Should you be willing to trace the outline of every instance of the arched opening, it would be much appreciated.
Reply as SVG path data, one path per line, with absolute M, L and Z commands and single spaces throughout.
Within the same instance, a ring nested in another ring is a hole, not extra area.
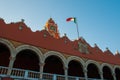
M 84 75 L 82 65 L 77 61 L 73 60 L 69 62 L 68 67 L 68 74 L 69 76 L 73 76 L 84 77 Z
M 40 69 L 39 64 L 39 59 L 35 52 L 31 50 L 26 49 L 26 50 L 21 51 L 17 54 L 16 59 L 14 63 L 14 68 L 18 68 L 30 70 L 37 71 L 39 71 L 39 67 Z
M 45 61 L 44 72 L 46 73 L 59 74 L 64 75 L 63 63 L 62 62 L 60 58 L 56 56 L 51 56 L 47 57 L 47 59 Z
M 100 79 L 99 71 L 98 68 L 95 64 L 91 63 L 92 64 L 89 64 L 87 68 L 88 72 L 87 71 L 88 78 L 95 78 Z
M 103 69 L 103 77 L 104 79 L 113 80 L 113 78 L 110 68 L 106 66 L 104 66 Z
M 9 63 L 10 59 L 9 61 L 10 53 L 10 52 L 7 46 L 1 43 L 0 44 L 0 66 L 4 66 L 8 67 Z
M 115 71 L 116 76 L 116 80 L 120 80 L 120 69 L 118 68 L 116 68 Z

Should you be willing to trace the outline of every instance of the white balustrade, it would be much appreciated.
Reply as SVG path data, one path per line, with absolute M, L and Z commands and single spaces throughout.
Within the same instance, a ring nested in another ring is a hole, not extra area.
M 9 77 L 11 77 L 15 79 L 15 80 L 20 79 L 25 80 L 23 79 L 34 80 L 65 80 L 66 75 L 65 77 L 65 75 L 61 75 L 48 73 L 42 73 L 34 71 L 21 69 L 12 68 L 12 69 L 11 73 Z M 8 67 L 4 67 L 0 66 L 0 76 L 2 77 L 6 77 L 7 75 L 7 73 L 9 69 Z M 68 80 L 85 80 L 85 78 L 83 77 L 69 76 L 67 76 Z M 100 79 L 88 78 L 88 80 L 102 80 Z M 40 79 L 40 75 L 42 74 L 42 79 Z
M 0 75 L 3 76 L 7 76 L 8 67 L 4 67 L 0 66 Z

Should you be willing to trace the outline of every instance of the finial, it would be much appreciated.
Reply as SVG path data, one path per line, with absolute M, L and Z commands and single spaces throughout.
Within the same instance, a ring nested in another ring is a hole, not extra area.
M 94 47 L 97 47 L 97 44 L 95 42 Z
M 82 37 L 80 37 L 83 42 L 84 40 L 84 38 Z
M 106 51 L 110 50 L 108 49 L 110 48 L 106 47 Z
M 21 18 L 21 22 L 24 22 L 26 20 L 22 19 Z
M 67 35 L 65 32 L 64 34 L 65 38 Z
M 118 50 L 117 49 L 115 54 L 120 54 Z

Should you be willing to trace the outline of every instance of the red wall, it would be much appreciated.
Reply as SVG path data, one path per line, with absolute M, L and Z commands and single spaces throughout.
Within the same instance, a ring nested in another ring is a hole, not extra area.
M 99 61 L 100 61 L 113 64 L 119 64 L 120 66 L 120 57 L 119 53 L 118 55 L 113 55 L 113 53 L 112 53 L 108 50 L 104 52 L 103 51 L 99 49 L 99 47 L 95 46 L 97 47 L 91 47 L 86 41 L 81 39 L 73 41 L 69 40 L 66 36 L 61 37 L 60 39 L 56 39 L 49 35 L 49 33 L 45 30 L 40 31 L 32 32 L 30 28 L 29 28 L 22 22 L 21 22 L 6 24 L 1 18 L 0 23 L 0 37 L 3 38 L 9 39 L 24 43 L 31 45 L 36 46 L 50 50 L 55 51 L 61 52 L 62 54 L 62 52 L 66 54 L 77 56 L 85 58 L 94 60 Z M 79 41 L 87 45 L 88 47 L 89 54 L 82 53 L 77 50 L 76 50 L 78 45 L 78 41 Z M 21 30 L 19 30 L 19 26 L 21 26 L 24 28 Z M 43 36 L 46 35 L 46 37 Z M 67 41 L 67 43 L 64 42 Z

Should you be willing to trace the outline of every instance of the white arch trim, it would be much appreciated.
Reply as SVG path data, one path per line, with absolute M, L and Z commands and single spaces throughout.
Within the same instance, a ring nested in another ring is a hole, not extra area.
M 97 62 L 93 60 L 88 60 L 85 64 L 87 69 L 88 65 L 92 63 L 93 64 L 97 67 L 99 72 L 100 72 L 100 64 Z
M 1 38 L 0 39 L 0 43 L 4 44 L 5 45 L 9 48 L 11 57 L 15 57 L 14 56 L 16 52 L 15 53 L 15 48 L 11 42 L 5 39 Z
M 113 69 L 111 65 L 107 63 L 103 63 L 101 66 L 101 71 L 103 71 L 103 67 L 106 66 L 110 69 L 112 75 L 113 71 Z
M 115 69 L 118 68 L 120 71 L 120 66 L 116 65 L 115 65 L 113 69 L 114 74 L 115 73 Z
M 36 53 L 39 59 L 40 64 L 43 60 L 43 56 L 41 51 L 36 47 L 29 45 L 20 45 L 22 46 L 18 46 L 16 49 L 16 52 L 17 50 L 15 57 L 20 51 L 27 50 L 25 49 L 31 50 Z
M 45 64 L 45 60 L 50 56 L 56 56 L 61 59 L 62 63 L 63 63 L 63 67 L 67 67 L 65 66 L 66 64 L 66 59 L 61 53 L 54 51 L 48 51 L 50 52 L 46 52 L 44 55 L 43 63 L 44 62 Z
M 74 60 L 79 62 L 82 66 L 83 68 L 85 64 L 85 62 L 79 57 L 75 56 L 71 56 L 67 58 L 67 62 L 66 66 L 68 66 L 70 61 Z

